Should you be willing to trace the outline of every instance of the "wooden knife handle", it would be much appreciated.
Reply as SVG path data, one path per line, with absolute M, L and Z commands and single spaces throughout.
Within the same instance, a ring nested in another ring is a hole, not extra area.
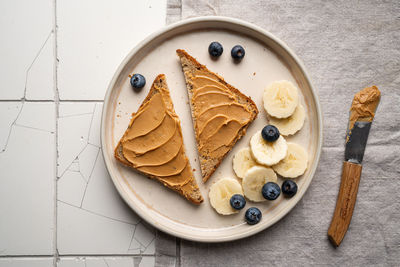
M 345 161 L 343 164 L 341 182 L 340 189 L 337 200 L 336 205 L 335 211 L 328 232 L 328 236 L 330 240 L 336 247 L 340 245 L 346 233 L 350 223 L 356 201 L 359 184 L 361 175 L 362 165 L 349 162 Z

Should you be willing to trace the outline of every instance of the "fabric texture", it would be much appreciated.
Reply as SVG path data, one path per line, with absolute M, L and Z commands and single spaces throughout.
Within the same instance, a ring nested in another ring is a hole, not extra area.
M 254 236 L 241 240 L 227 243 L 209 244 L 184 241 L 178 242 L 177 265 L 188 266 L 299 266 L 320 265 L 343 266 L 398 266 L 400 257 L 400 72 L 400 4 L 399 0 L 387 1 L 334 1 L 312 0 L 308 1 L 254 0 L 202 0 L 168 0 L 167 22 L 171 23 L 186 18 L 208 15 L 228 16 L 242 19 L 260 26 L 285 42 L 299 57 L 304 63 L 318 92 L 323 113 L 324 134 L 322 155 L 316 174 L 308 190 L 302 199 L 290 213 L 272 227 Z M 341 168 L 344 157 L 344 138 L 348 120 L 348 113 L 354 93 L 370 85 L 377 85 L 383 94 L 371 130 L 363 162 L 362 174 L 357 201 L 350 227 L 340 247 L 335 249 L 327 240 L 327 232 L 334 210 L 340 183 Z M 163 234 L 159 239 L 176 240 Z M 162 266 L 163 262 L 157 259 L 157 264 Z

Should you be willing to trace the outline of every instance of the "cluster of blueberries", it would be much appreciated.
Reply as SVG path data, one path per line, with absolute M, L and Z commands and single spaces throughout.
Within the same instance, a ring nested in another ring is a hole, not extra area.
M 223 51 L 223 46 L 218 42 L 212 42 L 209 46 L 208 50 L 210 55 L 215 58 L 216 58 L 222 55 Z M 244 58 L 245 54 L 245 52 L 244 48 L 240 45 L 235 45 L 231 50 L 231 54 L 232 58 L 239 61 Z
M 288 198 L 292 197 L 296 194 L 298 189 L 297 185 L 294 181 L 290 180 L 285 180 L 282 184 L 282 188 L 279 187 L 279 185 L 273 182 L 268 182 L 262 186 L 262 194 L 264 198 L 271 201 L 277 199 L 280 195 L 282 190 L 283 195 Z M 264 140 L 269 142 L 273 142 L 277 140 L 280 135 L 279 131 L 274 125 L 268 125 L 263 128 L 261 133 Z M 245 211 L 245 218 L 248 224 L 252 225 L 256 224 L 260 221 L 262 217 L 262 213 L 257 207 L 251 207 Z M 234 209 L 239 210 L 243 209 L 246 204 L 246 201 L 243 195 L 238 194 L 234 194 L 230 200 L 230 204 Z
M 271 201 L 277 199 L 281 193 L 281 189 L 277 183 L 271 182 L 267 182 L 262 188 L 262 194 L 264 198 Z M 260 210 L 256 207 L 251 207 L 246 210 L 245 214 L 245 218 L 248 224 L 253 225 L 258 223 L 262 219 L 262 214 Z M 297 192 L 297 185 L 294 181 L 290 180 L 285 180 L 282 185 L 282 192 L 284 196 L 290 198 L 294 196 Z M 234 194 L 230 200 L 230 204 L 234 209 L 239 210 L 243 209 L 246 204 L 246 201 L 243 195 L 239 194 Z

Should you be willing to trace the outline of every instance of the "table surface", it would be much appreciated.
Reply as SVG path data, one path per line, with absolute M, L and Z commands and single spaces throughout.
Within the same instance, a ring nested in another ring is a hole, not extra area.
M 288 266 L 329 265 L 357 266 L 362 265 L 396 266 L 400 255 L 400 137 L 400 3 L 396 1 L 313 1 L 248 0 L 238 1 L 218 0 L 203 1 L 191 0 L 117 0 L 111 1 L 77 0 L 0 1 L 0 4 L 0 157 L 0 266 L 86 266 L 243 266 L 284 265 Z M 115 70 L 126 54 L 146 36 L 166 24 L 199 15 L 219 15 L 237 17 L 261 26 L 286 42 L 304 62 L 319 93 L 324 116 L 324 147 L 318 171 L 307 193 L 293 210 L 277 224 L 257 235 L 240 241 L 220 244 L 204 244 L 180 240 L 157 231 L 142 221 L 119 197 L 104 166 L 99 139 L 100 118 L 105 90 Z M 334 249 L 327 240 L 326 233 L 333 211 L 340 181 L 340 173 L 348 109 L 354 92 L 375 83 L 382 90 L 382 100 L 373 125 L 364 160 L 364 167 L 356 208 L 350 228 L 340 248 Z

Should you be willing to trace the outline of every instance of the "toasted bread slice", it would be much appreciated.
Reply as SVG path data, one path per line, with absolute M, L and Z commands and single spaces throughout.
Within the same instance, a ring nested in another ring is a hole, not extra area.
M 160 74 L 156 78 L 147 96 L 139 108 L 137 112 L 132 114 L 132 119 L 126 131 L 115 149 L 115 158 L 122 163 L 130 167 L 152 179 L 157 180 L 169 188 L 184 196 L 188 200 L 195 204 L 199 204 L 204 201 L 195 179 L 188 159 L 185 153 L 185 148 L 183 143 L 182 132 L 178 116 L 175 112 L 164 75 Z
M 247 129 L 250 123 L 255 120 L 258 113 L 257 105 L 251 99 L 229 84 L 220 76 L 212 72 L 185 51 L 178 48 L 177 53 L 180 59 L 185 78 L 190 101 L 192 116 L 195 132 L 203 181 L 206 182 L 221 163 L 224 158 L 240 138 L 245 135 Z M 204 122 L 206 116 L 214 116 L 207 121 L 207 123 Z M 209 122 L 210 132 L 205 134 Z M 241 112 L 234 118 L 234 112 Z M 216 111 L 220 106 L 221 114 Z M 214 110 L 209 112 L 207 108 Z M 230 107 L 235 107 L 235 111 Z

